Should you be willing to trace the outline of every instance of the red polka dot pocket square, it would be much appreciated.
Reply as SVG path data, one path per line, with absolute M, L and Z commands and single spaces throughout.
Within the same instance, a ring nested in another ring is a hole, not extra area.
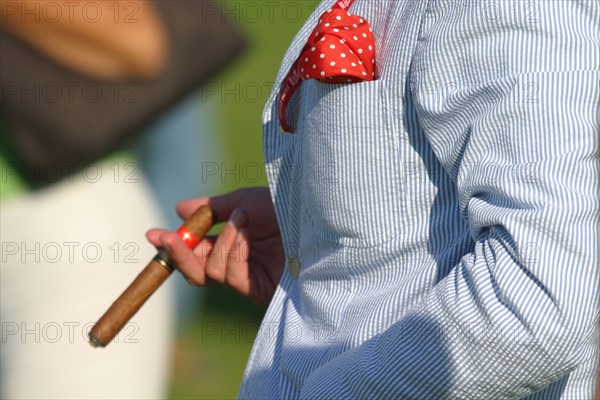
M 292 96 L 303 80 L 316 79 L 325 83 L 352 83 L 377 80 L 375 57 L 375 47 L 372 29 L 366 20 L 349 12 L 346 8 L 353 2 L 340 1 L 332 8 L 328 10 L 321 16 L 317 25 L 310 36 L 299 57 L 288 74 L 280 95 L 278 110 L 279 119 L 283 129 L 288 132 L 293 131 L 286 121 L 285 116 L 287 106 Z

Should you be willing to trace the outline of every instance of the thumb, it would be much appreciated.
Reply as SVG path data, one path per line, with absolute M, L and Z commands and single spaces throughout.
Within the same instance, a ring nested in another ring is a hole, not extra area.
M 215 223 L 224 222 L 228 220 L 235 209 L 239 207 L 241 199 L 241 190 L 237 190 L 226 194 L 212 197 L 206 197 L 190 200 L 182 201 L 177 204 L 177 212 L 182 218 L 187 219 L 199 206 L 207 205 L 212 209 L 215 214 Z

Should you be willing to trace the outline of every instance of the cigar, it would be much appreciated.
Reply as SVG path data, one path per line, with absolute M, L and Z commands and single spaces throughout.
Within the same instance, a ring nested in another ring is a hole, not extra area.
M 94 347 L 105 347 L 120 331 L 124 326 L 136 313 L 148 299 L 174 271 L 175 265 L 166 251 L 160 250 L 154 258 L 97 322 L 89 333 L 89 342 Z M 177 231 L 189 248 L 193 249 L 207 233 L 211 228 L 214 222 L 214 214 L 208 206 L 201 206 Z

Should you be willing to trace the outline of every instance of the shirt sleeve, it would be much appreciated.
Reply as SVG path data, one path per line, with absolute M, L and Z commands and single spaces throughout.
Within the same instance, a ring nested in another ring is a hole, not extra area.
M 598 349 L 599 287 L 599 170 L 600 6 L 598 2 L 553 0 L 533 2 L 431 2 L 425 16 L 411 68 L 407 98 L 413 103 L 423 132 L 443 166 L 456 184 L 461 213 L 468 222 L 475 246 L 408 315 L 381 334 L 344 353 L 315 370 L 306 381 L 300 398 L 442 398 L 499 399 L 520 398 L 553 387 L 547 398 L 559 398 L 570 373 L 585 363 L 592 363 Z M 593 377 L 580 384 L 579 398 L 592 398 Z

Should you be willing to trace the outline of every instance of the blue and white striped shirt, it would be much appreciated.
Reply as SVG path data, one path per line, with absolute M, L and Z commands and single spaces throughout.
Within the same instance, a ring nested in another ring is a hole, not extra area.
M 239 397 L 252 399 L 453 398 L 486 399 L 591 399 L 599 351 L 599 189 L 600 1 L 545 0 L 531 1 L 356 0 L 350 11 L 367 19 L 374 31 L 380 80 L 355 84 L 326 84 L 314 80 L 304 81 L 288 109 L 297 132 L 293 135 L 280 132 L 276 113 L 277 93 L 272 93 L 264 112 L 264 148 L 270 184 L 289 262 L 260 329 L 246 371 Z M 334 4 L 334 0 L 323 1 L 296 37 L 284 59 L 276 82 L 280 83 L 299 54 L 319 15 Z

